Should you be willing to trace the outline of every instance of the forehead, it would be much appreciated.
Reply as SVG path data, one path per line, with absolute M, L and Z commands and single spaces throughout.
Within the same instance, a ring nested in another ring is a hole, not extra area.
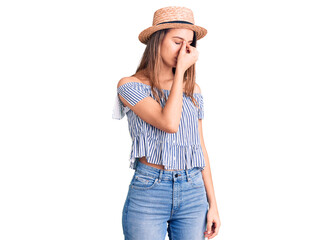
M 189 41 L 193 39 L 194 33 L 192 30 L 188 29 L 187 29 L 181 28 L 183 29 L 170 29 L 168 33 L 167 32 L 168 37 L 175 37 L 177 36 L 184 39 Z

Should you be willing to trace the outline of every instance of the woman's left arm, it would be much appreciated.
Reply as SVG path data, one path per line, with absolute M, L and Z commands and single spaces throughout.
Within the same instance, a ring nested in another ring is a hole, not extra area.
M 202 174 L 205 187 L 209 204 L 209 210 L 207 214 L 207 231 L 205 232 L 205 236 L 209 238 L 209 239 L 215 237 L 217 234 L 219 230 L 221 224 L 220 222 L 218 210 L 217 203 L 214 190 L 213 183 L 208 155 L 204 142 L 202 126 L 202 119 L 198 119 L 198 125 L 200 137 L 200 140 L 203 153 L 205 162 L 205 167 L 203 171 L 202 169 Z

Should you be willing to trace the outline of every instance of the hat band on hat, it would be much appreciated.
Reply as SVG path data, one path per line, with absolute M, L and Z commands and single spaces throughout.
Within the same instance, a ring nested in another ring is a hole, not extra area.
M 194 24 L 186 21 L 175 20 L 177 21 L 171 21 L 159 23 L 157 25 L 168 23 L 180 23 L 189 24 L 193 25 Z

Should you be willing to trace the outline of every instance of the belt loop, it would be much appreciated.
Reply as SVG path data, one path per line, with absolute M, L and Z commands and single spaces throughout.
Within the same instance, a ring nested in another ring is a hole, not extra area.
M 136 169 L 139 161 L 139 159 L 135 158 L 134 162 L 133 166 L 134 164 L 134 169 Z
M 160 168 L 159 181 L 158 179 L 159 183 L 161 182 L 163 170 L 161 169 Z
M 190 181 L 191 180 L 187 169 L 185 169 L 187 178 L 187 181 Z

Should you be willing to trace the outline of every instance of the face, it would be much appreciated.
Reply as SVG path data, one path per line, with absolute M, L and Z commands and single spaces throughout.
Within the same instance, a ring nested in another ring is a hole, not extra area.
M 161 46 L 160 51 L 163 63 L 168 66 L 171 67 L 176 67 L 177 63 L 177 57 L 182 45 L 182 41 L 184 40 L 190 44 L 191 44 L 194 36 L 194 32 L 192 30 L 188 29 L 170 29 L 168 33 L 165 36 L 162 42 L 160 48 Z

